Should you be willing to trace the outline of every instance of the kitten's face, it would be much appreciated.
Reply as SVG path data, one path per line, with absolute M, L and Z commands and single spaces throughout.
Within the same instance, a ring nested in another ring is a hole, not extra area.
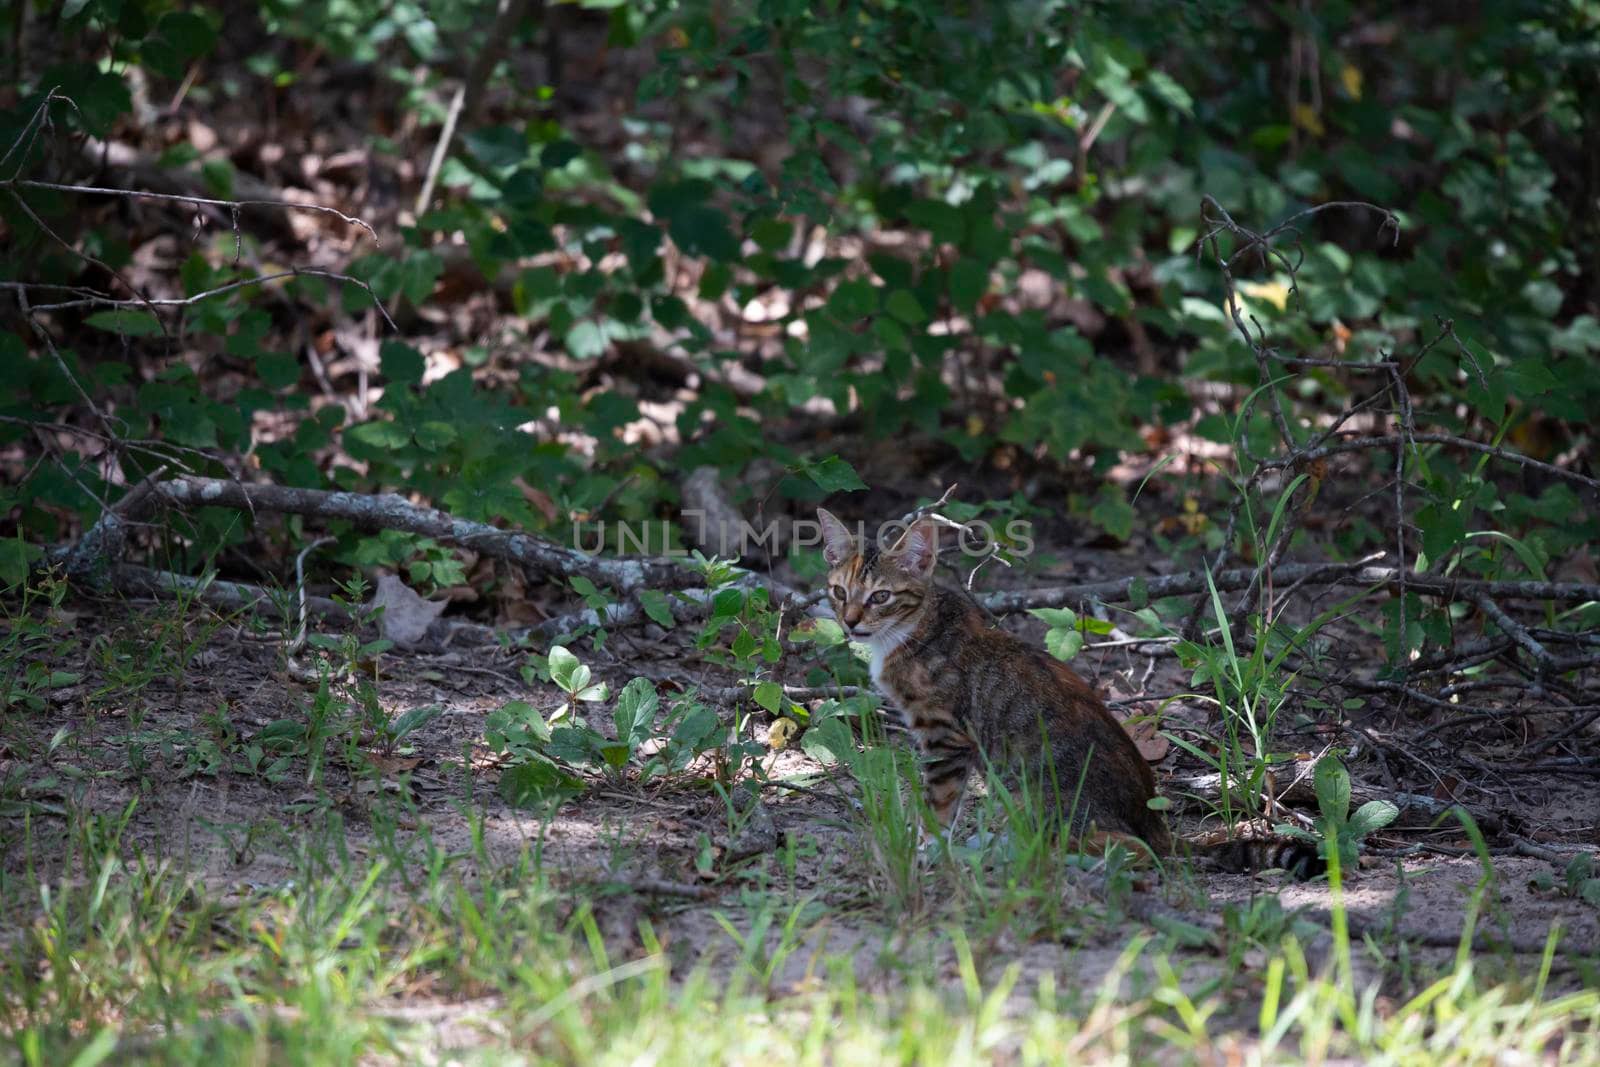
M 837 620 L 853 640 L 866 640 L 885 629 L 907 621 L 920 610 L 931 587 L 936 548 L 936 529 L 930 524 L 919 523 L 907 530 L 892 548 L 880 552 L 872 538 L 867 536 L 865 549 L 853 533 L 828 511 L 818 509 L 824 536 L 824 553 L 830 567 L 827 577 L 829 600 Z

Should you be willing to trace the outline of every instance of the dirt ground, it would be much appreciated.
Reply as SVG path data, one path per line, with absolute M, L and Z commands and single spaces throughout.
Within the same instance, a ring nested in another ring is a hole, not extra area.
M 536 848 L 554 885 L 591 904 L 613 961 L 643 953 L 639 927 L 646 918 L 676 963 L 733 967 L 738 953 L 716 916 L 745 929 L 767 889 L 805 909 L 804 937 L 771 978 L 773 993 L 803 989 L 846 959 L 864 989 L 892 985 L 908 968 L 957 980 L 950 941 L 924 935 L 941 920 L 937 900 L 920 915 L 890 915 L 863 876 L 865 846 L 851 778 L 791 748 L 766 758 L 767 779 L 801 784 L 807 791 L 763 788 L 761 804 L 774 833 L 747 858 L 728 864 L 728 806 L 716 792 L 683 776 L 643 785 L 627 780 L 596 785 L 548 818 L 511 807 L 496 793 L 497 761 L 484 745 L 484 719 L 509 699 L 553 709 L 558 691 L 518 678 L 518 657 L 488 647 L 453 648 L 438 655 L 385 654 L 377 694 L 390 714 L 434 704 L 443 712 L 385 760 L 381 786 L 330 760 L 320 789 L 307 786 L 303 765 L 275 781 L 239 768 L 248 740 L 272 721 L 303 717 L 312 688 L 283 674 L 278 643 L 247 639 L 230 626 L 189 625 L 183 632 L 197 641 L 180 692 L 170 671 L 145 678 L 136 691 L 118 692 L 104 666 L 128 657 L 153 630 L 150 606 L 129 605 L 119 614 L 79 612 L 57 667 L 82 672 L 82 680 L 52 692 L 48 715 L 12 716 L 0 738 L 0 777 L 10 795 L 0 823 L 5 865 L 12 874 L 57 855 L 66 805 L 114 815 L 138 798 L 123 842 L 181 863 L 221 896 L 262 892 L 294 876 L 293 842 L 337 810 L 352 853 L 377 850 L 375 811 L 398 812 L 392 834 L 403 849 L 427 840 L 449 854 L 469 851 L 477 818 L 487 852 L 508 862 Z M 1454 820 L 1434 825 L 1414 811 L 1372 840 L 1343 892 L 1357 940 L 1356 971 L 1364 980 L 1451 959 L 1474 891 L 1483 889 L 1476 945 L 1495 958 L 1533 968 L 1554 923 L 1562 929 L 1552 988 L 1593 981 L 1600 970 L 1600 908 L 1533 883 L 1543 871 L 1560 887 L 1563 862 L 1598 838 L 1600 795 L 1589 780 L 1553 776 L 1480 783 L 1470 805 L 1491 824 L 1492 883 Z M 993 976 L 1015 963 L 1026 992 L 1048 971 L 1061 988 L 1092 992 L 1111 971 L 1140 921 L 1178 922 L 1216 933 L 1222 908 L 1277 894 L 1284 910 L 1303 909 L 1313 963 L 1328 950 L 1329 887 L 1176 864 L 1162 876 L 1140 875 L 1132 902 L 1106 909 L 1092 875 L 1062 881 L 1063 900 L 1084 907 L 1086 919 L 1072 936 L 1022 941 L 1004 926 L 972 947 L 979 971 Z M 1182 689 L 1182 669 L 1170 659 L 1151 662 L 1119 651 L 1078 665 L 1114 696 Z M 615 691 L 636 674 L 671 674 L 671 643 L 617 642 L 589 661 Z M 1198 831 L 1203 803 L 1181 801 L 1195 767 L 1173 746 L 1157 770 L 1181 832 Z M 216 735 L 223 721 L 233 732 L 232 752 L 214 769 L 197 759 L 196 739 Z M 1216 970 L 1216 943 L 1174 950 L 1196 984 Z M 1358 780 L 1382 778 L 1372 761 L 1356 758 L 1351 767 Z M 752 733 L 765 737 L 765 713 L 753 716 Z M 32 812 L 27 848 L 21 836 L 23 811 Z M 50 751 L 44 743 L 59 730 L 69 738 Z M 696 865 L 710 841 L 715 861 Z M 17 930 L 26 917 L 14 914 L 3 924 Z M 1179 704 L 1168 715 L 1200 714 Z

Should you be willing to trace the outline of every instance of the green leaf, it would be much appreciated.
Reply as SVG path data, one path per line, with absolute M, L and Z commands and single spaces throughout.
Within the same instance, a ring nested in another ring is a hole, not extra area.
M 204 54 L 212 48 L 216 40 L 216 33 L 204 18 L 191 12 L 173 11 L 162 16 L 157 26 L 157 34 L 174 48 L 184 59 L 192 59 Z
M 1193 115 L 1193 101 L 1188 91 L 1166 72 L 1159 70 L 1151 70 L 1147 76 L 1147 83 L 1157 96 L 1184 115 Z
M 24 540 L 20 528 L 15 537 L 0 540 L 0 589 L 7 590 L 21 583 L 26 579 L 31 561 L 43 554 L 41 548 Z
M 443 708 L 437 705 L 425 705 L 407 710 L 391 722 L 387 731 L 390 737 L 397 741 L 424 727 L 442 714 Z
M 907 325 L 916 325 L 926 321 L 927 314 L 914 294 L 908 290 L 900 289 L 890 293 L 885 302 L 885 311 Z
M 462 142 L 469 152 L 485 165 L 494 168 L 508 168 L 516 166 L 528 158 L 529 148 L 525 136 L 517 129 L 504 125 L 487 127 L 469 132 L 463 136 Z
M 1028 613 L 1040 619 L 1053 628 L 1073 628 L 1077 626 L 1078 618 L 1076 611 L 1065 608 L 1031 608 Z
M 541 152 L 540 159 L 541 166 L 553 170 L 562 168 L 581 154 L 582 148 L 575 142 L 565 138 L 551 142 L 546 145 Z
M 751 227 L 750 234 L 753 241 L 763 250 L 769 252 L 779 252 L 789 244 L 793 234 L 793 223 L 786 220 L 775 218 L 766 218 L 758 221 Z
M 1448 554 L 1466 539 L 1467 531 L 1466 517 L 1471 507 L 1462 501 L 1430 503 L 1416 511 L 1415 520 L 1422 536 L 1422 547 L 1429 560 L 1436 563 L 1444 560 Z
M 294 356 L 285 353 L 267 352 L 259 355 L 255 361 L 255 367 L 263 385 L 272 390 L 280 390 L 292 387 L 300 381 L 301 368 Z
M 1332 756 L 1325 756 L 1316 764 L 1313 774 L 1314 790 L 1322 815 L 1334 824 L 1343 824 L 1348 816 L 1351 794 L 1350 776 L 1339 760 Z
M 720 590 L 712 596 L 712 612 L 713 618 L 730 618 L 736 616 L 743 610 L 745 603 L 745 595 L 743 590 L 735 587 L 731 587 Z
M 758 684 L 754 689 L 752 698 L 756 704 L 775 715 L 780 713 L 782 704 L 783 694 L 782 686 L 776 683 L 768 681 Z
M 1358 839 L 1394 822 L 1398 818 L 1399 808 L 1388 800 L 1372 800 L 1363 804 L 1350 819 L 1349 828 L 1352 834 Z
M 1107 533 L 1121 541 L 1127 541 L 1131 535 L 1136 514 L 1122 490 L 1108 483 L 1102 490 L 1090 510 L 1090 518 Z
M 721 736 L 721 722 L 715 711 L 705 706 L 696 704 L 692 706 L 675 728 L 672 737 L 672 742 L 698 752 L 714 745 Z
M 450 423 L 437 420 L 428 420 L 416 428 L 415 439 L 419 447 L 431 452 L 437 452 L 457 442 L 459 436 L 456 427 Z
M 669 220 L 668 231 L 673 241 L 686 253 L 693 256 L 703 256 L 716 261 L 727 262 L 738 258 L 739 244 L 723 211 L 707 204 L 694 204 L 683 208 L 672 215 Z
M 843 323 L 849 324 L 859 321 L 877 310 L 879 302 L 879 291 L 866 279 L 850 279 L 840 283 L 834 290 L 826 304 L 827 310 Z
M 498 792 L 507 803 L 520 808 L 541 808 L 562 803 L 582 793 L 585 787 L 582 780 L 562 770 L 551 762 L 540 760 L 531 760 L 509 768 L 502 772 L 498 785 Z
M 112 1026 L 106 1026 L 99 1030 L 93 1039 L 80 1048 L 67 1067 L 97 1067 L 108 1060 L 114 1053 L 119 1041 L 119 1028 Z
M 126 336 L 147 336 L 160 333 L 162 328 L 158 319 L 149 311 L 129 309 L 114 309 L 95 313 L 86 317 L 85 323 L 96 328 Z
M 651 681 L 637 676 L 629 682 L 620 693 L 612 715 L 618 739 L 632 750 L 651 735 L 659 705 L 659 697 Z
M 832 764 L 841 762 L 852 763 L 856 754 L 855 741 L 849 726 L 842 717 L 834 717 L 812 727 L 806 731 L 801 740 L 801 748 L 809 757 L 825 764 Z
M 419 385 L 425 370 L 425 360 L 422 354 L 412 346 L 396 341 L 385 341 L 380 348 L 380 368 L 385 379 L 392 383 L 408 385 Z
M 605 329 L 599 322 L 589 319 L 585 319 L 577 321 L 564 337 L 564 344 L 569 354 L 575 358 L 584 360 L 597 358 L 606 352 L 608 341 Z
M 588 682 L 589 672 L 582 665 L 576 656 L 565 646 L 555 645 L 550 651 L 547 662 L 552 682 L 565 692 L 572 693 Z
M 638 599 L 642 609 L 649 618 L 664 628 L 673 628 L 675 621 L 667 595 L 660 591 L 646 588 L 638 593 Z
M 501 752 L 513 747 L 542 746 L 551 741 L 551 731 L 544 719 L 531 705 L 524 701 L 516 700 L 508 702 L 488 716 L 484 729 L 485 739 L 494 751 Z
M 957 309 L 969 312 L 974 309 L 988 289 L 989 277 L 987 267 L 971 259 L 957 260 L 950 270 L 949 287 L 951 301 Z
M 830 455 L 819 462 L 805 465 L 803 471 L 812 482 L 827 493 L 864 490 L 868 488 L 850 464 L 836 455 Z
M 1552 338 L 1552 347 L 1561 352 L 1577 355 L 1600 350 L 1600 320 L 1592 315 L 1579 315 L 1568 326 L 1556 332 Z
M 1084 635 L 1076 629 L 1063 629 L 1057 628 L 1047 632 L 1045 640 L 1047 651 L 1056 658 L 1068 662 L 1079 653 L 1085 644 Z
M 410 435 L 398 424 L 388 421 L 370 421 L 350 428 L 344 431 L 344 437 L 346 441 L 377 449 L 391 451 L 403 448 L 410 444 Z

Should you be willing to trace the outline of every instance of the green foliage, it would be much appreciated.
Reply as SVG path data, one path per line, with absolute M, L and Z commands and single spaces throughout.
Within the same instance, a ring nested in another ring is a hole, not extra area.
M 579 702 L 604 702 L 608 697 L 608 687 L 604 682 L 592 683 L 592 673 L 589 667 L 581 663 L 576 656 L 564 646 L 558 645 L 551 648 L 548 658 L 548 668 L 551 681 L 567 695 L 567 702 L 553 714 L 552 720 L 557 722 L 572 718 L 576 713 Z
M 1240 814 L 1253 818 L 1262 812 L 1265 802 L 1263 790 L 1272 765 L 1288 757 L 1274 751 L 1276 723 L 1294 679 L 1285 669 L 1285 662 L 1300 640 L 1316 630 L 1319 621 L 1290 639 L 1259 625 L 1247 653 L 1236 647 L 1229 618 L 1215 585 L 1208 572 L 1209 606 L 1221 643 L 1179 641 L 1175 648 L 1182 662 L 1193 669 L 1191 685 L 1209 687 L 1221 730 L 1205 747 L 1175 733 L 1165 734 L 1173 743 L 1218 773 L 1221 792 L 1219 810 L 1230 826 Z
M 1317 843 L 1322 856 L 1327 857 L 1330 851 L 1338 851 L 1341 869 L 1354 869 L 1360 846 L 1365 837 L 1391 823 L 1399 816 L 1398 808 L 1388 800 L 1369 800 L 1351 813 L 1351 785 L 1349 773 L 1336 757 L 1329 755 L 1319 760 L 1313 770 L 1313 785 L 1321 815 L 1314 834 L 1292 825 L 1282 824 L 1276 827 L 1277 831 Z
M 181 317 L 135 304 L 86 312 L 83 343 L 46 353 L 26 329 L 0 337 L 0 411 L 30 421 L 98 400 L 157 450 L 118 452 L 115 479 L 89 464 L 80 442 L 4 491 L 10 519 L 31 547 L 97 515 L 101 498 L 182 447 L 253 456 L 266 476 L 288 485 L 408 490 L 466 517 L 552 531 L 600 505 L 635 523 L 671 509 L 670 468 L 627 447 L 623 431 L 642 410 L 627 390 L 591 388 L 591 370 L 618 351 L 663 346 L 707 376 L 676 418 L 680 465 L 741 466 L 764 454 L 791 471 L 780 492 L 804 498 L 865 486 L 843 459 L 797 454 L 761 427 L 818 399 L 858 413 L 872 436 L 937 435 L 971 462 L 1008 443 L 1107 469 L 1123 453 L 1146 451 L 1144 427 L 1185 427 L 1267 457 L 1282 450 L 1262 403 L 1227 433 L 1183 381 L 1249 387 L 1257 369 L 1221 307 L 1221 277 L 1193 254 L 1202 192 L 1261 229 L 1309 205 L 1364 198 L 1398 211 L 1402 244 L 1375 239 L 1365 219 L 1323 215 L 1279 240 L 1289 258 L 1239 267 L 1244 311 L 1280 352 L 1326 353 L 1351 368 L 1407 352 L 1416 417 L 1444 430 L 1553 457 L 1600 411 L 1600 340 L 1592 266 L 1600 236 L 1572 147 L 1592 140 L 1597 5 L 1511 2 L 1478 16 L 1395 22 L 1404 50 L 1374 44 L 1391 28 L 1348 4 L 1291 20 L 1231 4 L 1152 7 L 1058 1 L 1017 7 L 691 2 L 610 9 L 607 38 L 654 56 L 637 87 L 640 116 L 668 97 L 711 119 L 724 154 L 678 154 L 672 126 L 630 117 L 628 154 L 586 141 L 548 102 L 563 86 L 521 86 L 508 68 L 491 76 L 510 103 L 461 130 L 440 176 L 441 197 L 380 250 L 358 244 L 346 271 L 371 288 L 304 275 L 276 294 L 248 284 L 194 302 Z M 271 47 L 245 48 L 219 33 L 226 18 L 247 17 L 260 40 L 304 41 L 397 84 L 401 105 L 437 123 L 461 55 L 492 13 L 484 0 L 425 5 L 276 0 L 243 17 L 218 7 L 79 0 L 50 15 L 59 40 L 96 40 L 98 50 L 36 57 L 0 128 L 15 174 L 39 174 L 53 134 L 107 132 L 144 121 L 131 86 L 175 87 L 215 58 L 235 73 L 197 88 L 208 105 L 257 91 L 297 93 L 305 72 Z M 446 274 L 445 237 L 462 242 L 483 284 L 506 284 L 519 331 L 567 358 L 510 361 L 474 342 L 449 370 L 404 334 L 381 339 L 378 402 L 360 412 L 313 406 L 277 300 L 346 315 L 429 305 Z M 1600 536 L 1594 507 L 1560 483 L 1524 493 L 1495 476 L 1491 459 L 1428 446 L 1403 458 L 1423 566 L 1464 576 L 1521 576 Z M 2 279 L 71 284 L 85 271 L 19 205 L 115 270 L 133 254 L 115 219 L 77 220 L 82 198 L 52 190 L 15 188 L 0 204 L 19 251 Z M 762 355 L 763 388 L 741 399 L 722 384 L 721 369 L 741 360 L 713 309 L 777 296 L 777 345 Z M 1360 394 L 1362 375 L 1310 368 L 1276 391 L 1298 436 Z M 463 575 L 430 546 L 348 533 L 341 553 L 354 566 L 404 566 L 423 584 L 455 585 Z M 188 249 L 171 295 L 190 297 L 270 272 L 241 264 L 232 234 Z M 1449 628 L 1436 610 L 1402 599 L 1384 624 L 1393 665 Z M 1117 486 L 1074 499 L 1072 509 L 1119 541 L 1134 537 L 1138 518 Z M 246 388 L 224 403 L 212 378 L 171 357 L 177 335 L 237 362 Z M 773 115 L 785 150 L 775 168 L 746 159 L 733 117 Z M 227 186 L 229 161 L 179 143 L 162 160 Z M 513 49 L 560 39 L 560 21 L 550 11 L 514 29 Z M 1385 530 L 1353 520 L 1338 532 L 1338 550 L 1353 554 L 1385 540 Z M 1085 310 L 1068 321 L 1035 298 L 1040 288 Z M 1000 391 L 976 400 L 964 392 L 973 375 L 989 375 Z M 411 148 L 375 136 L 369 149 L 391 162 Z M 1131 373 L 1124 336 L 1154 353 Z M 1280 69 L 1287 54 L 1317 56 L 1316 70 Z M 14 548 L 0 553 L 0 581 L 18 578 Z M 1434 322 L 1453 322 L 1453 339 L 1429 345 Z M 252 436 L 258 417 L 278 427 L 265 440 Z M 867 238 L 858 258 L 832 251 Z M 204 529 L 201 555 L 225 538 Z
M 1030 609 L 1029 614 L 1041 619 L 1049 626 L 1045 636 L 1045 644 L 1048 651 L 1057 658 L 1068 662 L 1084 648 L 1086 634 L 1110 634 L 1115 628 L 1110 622 L 1092 617 L 1080 615 L 1071 609 L 1061 608 Z
M 3 607 L 4 628 L 0 635 L 0 711 L 10 715 L 15 710 L 44 712 L 50 691 L 73 685 L 82 679 L 81 673 L 52 669 L 51 664 L 77 643 L 52 620 L 67 595 L 67 584 L 56 579 L 36 584 L 23 584 L 19 602 L 14 609 L 9 603 Z
M 1597 870 L 1595 852 L 1579 852 L 1573 856 L 1561 872 L 1559 884 L 1548 870 L 1538 872 L 1530 882 L 1531 887 L 1542 892 L 1558 892 L 1566 896 L 1583 901 L 1600 909 L 1600 870 Z

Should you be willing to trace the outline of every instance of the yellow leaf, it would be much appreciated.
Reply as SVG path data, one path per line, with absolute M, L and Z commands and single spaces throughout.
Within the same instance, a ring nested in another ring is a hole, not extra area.
M 1292 110 L 1292 116 L 1295 125 L 1313 135 L 1319 137 L 1324 134 L 1324 126 L 1317 111 L 1309 104 L 1300 103 L 1295 105 Z
M 1246 297 L 1263 301 L 1272 305 L 1280 312 L 1286 310 L 1290 292 L 1288 282 L 1276 278 L 1270 281 L 1260 282 L 1241 281 L 1238 286 L 1239 291 Z
M 1348 95 L 1355 100 L 1361 100 L 1363 78 L 1360 70 L 1351 64 L 1345 64 L 1341 71 L 1341 82 Z
M 781 751 L 788 747 L 801 730 L 794 720 L 785 717 L 781 717 L 774 720 L 768 728 L 767 735 L 768 745 L 772 751 Z

